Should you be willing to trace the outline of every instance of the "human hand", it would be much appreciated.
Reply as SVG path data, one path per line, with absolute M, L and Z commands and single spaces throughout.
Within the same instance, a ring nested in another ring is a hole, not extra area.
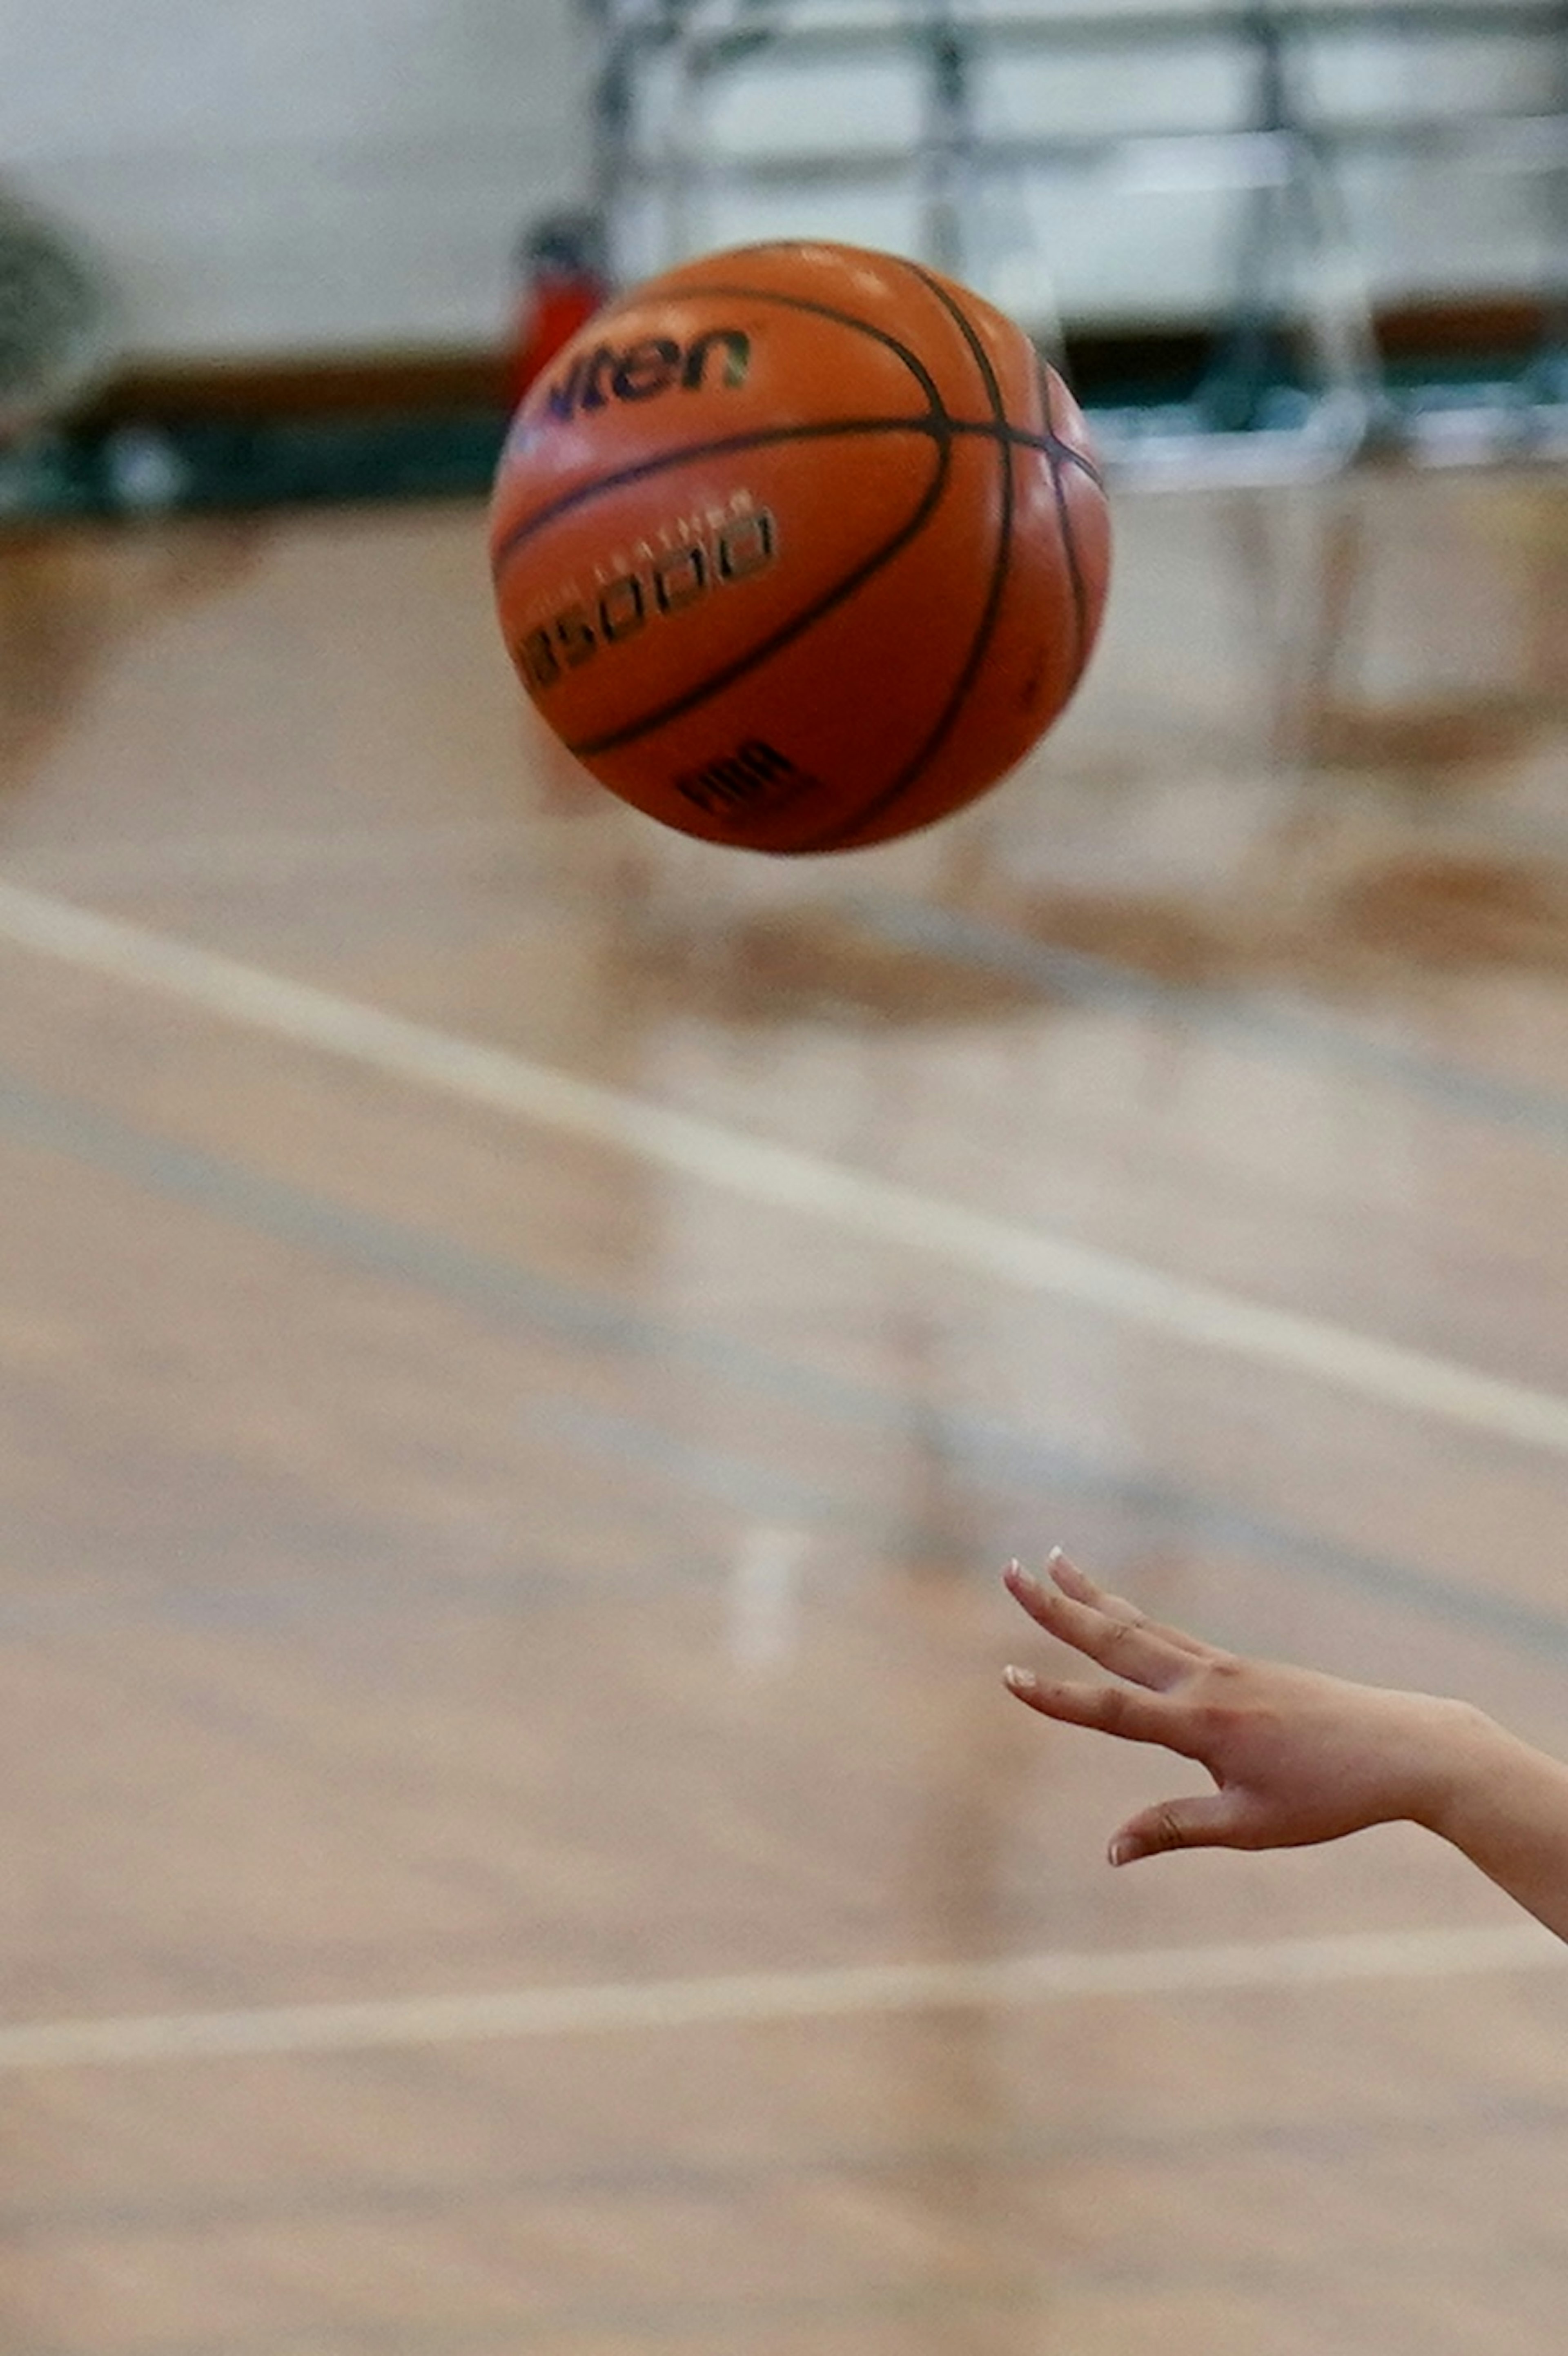
M 1094 1685 L 1053 1679 L 1009 1667 L 1005 1680 L 1015 1696 L 1046 1717 L 1167 1749 L 1204 1765 L 1217 1787 L 1213 1793 L 1170 1799 L 1135 1815 L 1112 1838 L 1109 1853 L 1113 1865 L 1177 1848 L 1205 1846 L 1258 1849 L 1323 1843 L 1386 1820 L 1409 1819 L 1437 1828 L 1455 1782 L 1467 1769 L 1487 1720 L 1466 1705 L 1422 1695 L 1366 1687 L 1316 1673 L 1239 1657 L 1147 1619 L 1125 1600 L 1103 1592 L 1058 1550 L 1049 1559 L 1050 1586 L 1013 1564 L 1004 1577 L 1009 1590 L 1038 1626 L 1125 1683 Z

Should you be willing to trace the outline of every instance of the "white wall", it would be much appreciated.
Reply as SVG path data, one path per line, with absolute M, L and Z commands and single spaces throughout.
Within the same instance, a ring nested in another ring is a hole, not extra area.
M 97 244 L 127 290 L 136 347 L 168 357 L 458 341 L 494 337 L 506 313 L 512 242 L 521 222 L 581 185 L 584 54 L 574 0 L 0 0 L 0 172 L 9 183 L 73 222 Z
M 462 342 L 493 337 L 508 312 L 511 245 L 521 223 L 585 188 L 591 46 L 576 0 L 0 0 L 0 171 L 76 223 L 102 249 L 128 291 L 136 348 L 171 358 Z M 973 273 L 1021 309 L 1044 266 L 1071 316 L 1187 315 L 1210 303 L 1224 282 L 1229 209 L 1210 198 L 1134 195 L 1100 183 L 1003 188 Z M 1384 294 L 1529 285 L 1549 263 L 1539 187 L 1386 164 L 1351 176 L 1358 231 Z M 982 88 L 984 119 L 1003 128 L 1152 121 L 1172 128 L 1235 112 L 1242 95 L 1233 63 L 1219 52 L 1073 65 L 998 66 Z M 909 149 L 920 98 L 909 66 L 894 60 L 877 78 L 806 75 L 781 88 L 761 66 L 716 93 L 699 136 L 707 154 L 836 135 Z M 1548 93 L 1540 52 L 1455 41 L 1434 52 L 1406 44 L 1329 43 L 1318 62 L 1322 91 L 1337 110 L 1469 110 L 1492 98 L 1530 104 Z M 869 198 L 834 189 L 700 204 L 683 225 L 688 247 L 767 233 L 828 233 L 900 247 L 918 242 L 919 211 L 908 178 Z M 653 223 L 642 260 L 663 259 Z

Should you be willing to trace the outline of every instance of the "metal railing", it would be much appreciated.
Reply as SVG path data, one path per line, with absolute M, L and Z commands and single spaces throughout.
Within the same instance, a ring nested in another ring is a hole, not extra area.
M 1217 327 L 1213 361 L 1192 399 L 1171 409 L 1100 418 L 1100 438 L 1120 471 L 1144 478 L 1291 479 L 1338 472 L 1375 438 L 1401 438 L 1419 455 L 1568 449 L 1568 0 L 1258 0 L 1217 6 L 1077 9 L 956 0 L 587 0 L 601 40 L 596 110 L 596 185 L 616 252 L 634 218 L 662 262 L 702 248 L 717 198 L 738 190 L 854 193 L 897 182 L 914 187 L 914 237 L 927 260 L 972 276 L 987 220 L 1015 198 L 1023 179 L 1052 187 L 1063 208 L 1088 181 L 1152 196 L 1228 191 L 1240 201 L 1232 281 Z M 1514 380 L 1428 419 L 1392 402 L 1380 364 L 1372 297 L 1342 192 L 1345 164 L 1365 155 L 1413 157 L 1455 170 L 1529 175 L 1541 186 L 1549 259 L 1540 350 Z M 1232 119 L 1176 131 L 1125 123 L 1002 131 L 982 127 L 974 99 L 977 71 L 1013 59 L 1174 59 L 1201 48 L 1230 57 L 1244 95 Z M 1303 66 L 1311 43 L 1366 35 L 1540 42 L 1543 102 L 1455 115 L 1420 110 L 1337 114 L 1316 101 Z M 706 130 L 713 101 L 740 71 L 767 72 L 770 62 L 863 69 L 893 54 L 913 63 L 924 100 L 909 143 L 793 140 L 777 152 L 723 153 Z M 1031 324 L 1047 345 L 1061 340 L 1060 304 L 1044 252 L 1036 255 Z M 649 137 L 642 98 L 653 81 L 663 90 L 657 127 Z

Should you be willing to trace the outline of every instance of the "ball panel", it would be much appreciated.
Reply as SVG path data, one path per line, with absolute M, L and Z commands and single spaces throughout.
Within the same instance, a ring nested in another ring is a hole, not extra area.
M 972 680 L 976 642 L 994 569 L 1002 503 L 996 444 L 978 438 L 954 443 L 942 496 L 922 530 L 846 600 L 744 679 L 627 746 L 587 755 L 587 766 L 623 798 L 684 831 L 774 852 L 816 849 L 824 834 L 857 828 L 868 805 L 929 760 L 940 728 Z M 725 768 L 750 744 L 777 757 L 777 767 L 757 778 Z
M 976 361 L 1000 395 L 1012 433 L 1033 438 L 1012 443 L 1012 512 L 1003 591 L 985 651 L 948 737 L 913 776 L 896 778 L 867 798 L 857 822 L 847 831 L 842 825 L 810 849 L 856 849 L 917 830 L 967 805 L 1019 764 L 1070 702 L 1094 646 L 1103 615 L 1110 565 L 1110 512 L 1098 479 L 1075 461 L 1090 451 L 1081 414 L 1064 384 L 1012 322 L 968 291 L 947 284 L 944 291 L 961 306 L 983 353 Z
M 674 272 L 634 300 L 597 316 L 564 350 L 521 405 L 499 461 L 491 513 L 492 560 L 499 571 L 538 529 L 576 498 L 601 496 L 600 487 L 618 475 L 644 480 L 684 450 L 870 420 L 932 422 L 940 415 L 940 402 L 922 362 L 900 339 L 855 321 L 748 293 L 722 296 Z
M 896 337 L 908 363 L 920 369 L 933 401 L 956 415 L 980 418 L 987 413 L 985 400 L 966 346 L 936 291 L 951 284 L 896 256 L 848 246 L 809 241 L 781 241 L 710 254 L 681 265 L 654 283 L 684 299 L 700 293 L 717 303 L 734 301 L 738 291 L 770 295 L 780 307 L 801 306 L 802 317 L 823 312 L 852 319 L 862 335 Z
M 528 545 L 526 563 L 503 566 L 498 594 L 505 634 L 525 683 L 553 726 L 583 755 L 644 731 L 693 697 L 714 689 L 821 616 L 923 526 L 951 462 L 942 444 L 927 434 L 892 433 L 772 444 L 673 470 L 660 479 L 661 508 L 653 506 L 647 484 L 622 487 L 558 519 Z
M 1107 602 L 1112 551 L 1110 509 L 1099 483 L 1073 467 L 1058 466 L 1057 475 L 1064 512 L 1064 541 L 1074 567 L 1075 585 L 1086 614 L 1079 671 L 1086 668 L 1099 637 Z
M 908 260 L 901 264 L 910 287 L 914 316 L 919 320 L 919 339 L 931 362 L 951 413 L 966 420 L 994 424 L 1005 414 L 1002 391 L 986 330 L 1002 330 L 1001 341 L 1019 339 L 1019 329 L 954 281 L 922 264 Z
M 984 655 L 968 685 L 962 710 L 918 774 L 867 798 L 853 829 L 813 848 L 856 849 L 917 830 L 969 804 L 1021 763 L 1071 699 L 1090 648 L 1079 623 L 1068 556 L 1057 522 L 1057 496 L 1049 460 L 1043 453 L 1015 448 L 1012 455 L 1015 514 L 1009 562 Z

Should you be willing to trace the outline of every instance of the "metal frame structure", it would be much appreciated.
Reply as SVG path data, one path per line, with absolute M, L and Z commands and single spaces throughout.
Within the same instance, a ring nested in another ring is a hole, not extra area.
M 615 254 L 632 214 L 655 214 L 661 261 L 704 245 L 703 204 L 719 189 L 795 186 L 863 188 L 913 171 L 918 179 L 925 258 L 972 276 L 980 221 L 1025 172 L 1069 187 L 1092 176 L 1144 192 L 1233 190 L 1244 200 L 1233 287 L 1212 368 L 1195 399 L 1171 412 L 1097 417 L 1097 434 L 1120 474 L 1148 481 L 1315 479 L 1339 472 L 1375 439 L 1399 439 L 1419 458 L 1568 451 L 1568 0 L 1232 0 L 1234 5 L 1078 10 L 1020 0 L 585 0 L 601 41 L 596 111 L 596 187 Z M 1538 177 L 1546 190 L 1553 254 L 1541 348 L 1521 379 L 1456 412 L 1427 421 L 1391 403 L 1380 367 L 1371 301 L 1340 192 L 1339 164 L 1369 151 Z M 998 137 L 977 129 L 972 92 L 980 57 L 1168 57 L 1217 44 L 1244 64 L 1251 92 L 1244 123 L 1176 133 L 1096 128 Z M 1300 67 L 1304 41 L 1365 33 L 1537 39 L 1549 44 L 1553 103 L 1527 112 L 1334 121 L 1310 104 Z M 914 155 L 834 145 L 750 158 L 715 155 L 703 132 L 708 102 L 737 68 L 770 59 L 863 64 L 897 51 L 921 63 L 925 116 Z M 652 72 L 667 80 L 666 126 L 652 153 L 639 142 L 639 94 Z M 1038 262 L 1039 316 L 1047 342 L 1061 333 L 1048 269 Z M 1287 383 L 1276 366 L 1282 336 L 1298 348 L 1303 365 Z

